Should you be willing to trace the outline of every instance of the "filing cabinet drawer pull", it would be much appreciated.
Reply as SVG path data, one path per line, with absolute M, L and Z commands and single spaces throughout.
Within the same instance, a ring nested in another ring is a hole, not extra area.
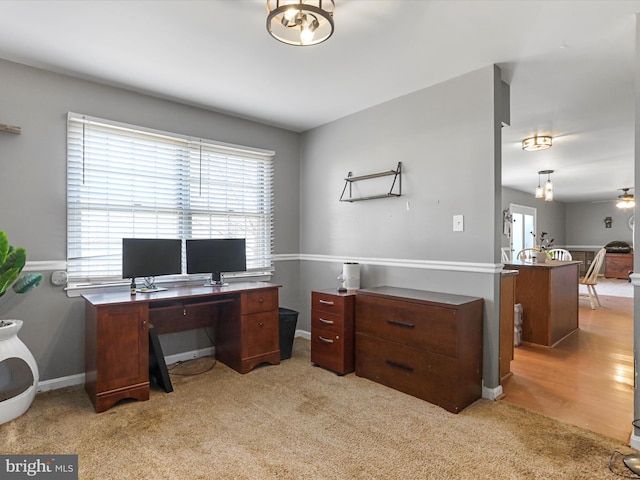
M 411 372 L 415 369 L 413 367 L 407 366 L 397 362 L 389 360 L 386 360 L 386 363 L 390 366 L 399 369 L 409 372 Z
M 332 306 L 334 305 L 334 303 L 333 301 L 329 301 L 320 299 L 319 302 L 319 303 Z
M 327 343 L 333 343 L 333 340 L 331 339 L 326 338 L 321 336 L 318 337 L 322 342 Z
M 406 328 L 414 328 L 415 326 L 414 324 L 408 323 L 390 319 L 387 319 L 387 323 L 391 324 L 392 325 L 398 326 Z
M 332 320 L 322 319 L 324 318 L 319 317 L 319 321 L 322 323 L 332 325 L 334 324 L 334 321 Z

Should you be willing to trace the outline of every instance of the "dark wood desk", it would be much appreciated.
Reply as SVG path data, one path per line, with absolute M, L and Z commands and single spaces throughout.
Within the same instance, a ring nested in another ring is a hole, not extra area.
M 522 342 L 551 347 L 578 329 L 578 301 L 579 261 L 561 261 L 549 260 L 545 263 L 538 264 L 521 261 L 515 261 L 505 265 L 505 269 L 518 270 L 519 274 L 516 278 L 516 288 L 515 301 L 523 306 Z
M 97 412 L 105 411 L 122 399 L 149 400 L 149 349 L 148 330 L 151 323 L 158 334 L 215 326 L 215 344 L 216 358 L 240 373 L 246 373 L 261 363 L 280 364 L 279 340 L 278 285 L 261 282 L 242 282 L 223 287 L 203 286 L 174 287 L 165 291 L 140 293 L 132 297 L 128 291 L 90 294 L 84 295 L 86 323 L 85 356 L 85 388 Z

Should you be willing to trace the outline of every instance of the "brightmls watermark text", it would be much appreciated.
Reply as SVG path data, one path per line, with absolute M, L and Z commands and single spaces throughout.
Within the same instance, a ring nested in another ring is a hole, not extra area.
M 0 455 L 0 478 L 8 480 L 30 479 L 65 480 L 78 480 L 78 455 Z

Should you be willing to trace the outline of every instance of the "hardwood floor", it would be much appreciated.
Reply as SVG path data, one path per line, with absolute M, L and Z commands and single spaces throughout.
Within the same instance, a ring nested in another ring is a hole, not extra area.
M 628 443 L 632 432 L 633 404 L 633 298 L 606 296 L 600 295 L 602 307 L 592 311 L 587 300 L 580 298 L 579 319 L 579 330 L 551 349 L 524 345 L 515 348 L 511 369 L 512 375 L 504 380 L 502 400 L 548 416 Z

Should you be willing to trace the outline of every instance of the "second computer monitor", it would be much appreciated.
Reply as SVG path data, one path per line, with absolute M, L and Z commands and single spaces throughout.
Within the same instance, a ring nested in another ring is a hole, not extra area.
M 223 285 L 221 273 L 246 271 L 246 243 L 245 239 L 234 239 L 227 238 L 223 239 L 190 239 L 186 240 L 186 248 L 187 270 L 187 274 L 206 273 L 211 273 L 211 284 L 216 285 Z

